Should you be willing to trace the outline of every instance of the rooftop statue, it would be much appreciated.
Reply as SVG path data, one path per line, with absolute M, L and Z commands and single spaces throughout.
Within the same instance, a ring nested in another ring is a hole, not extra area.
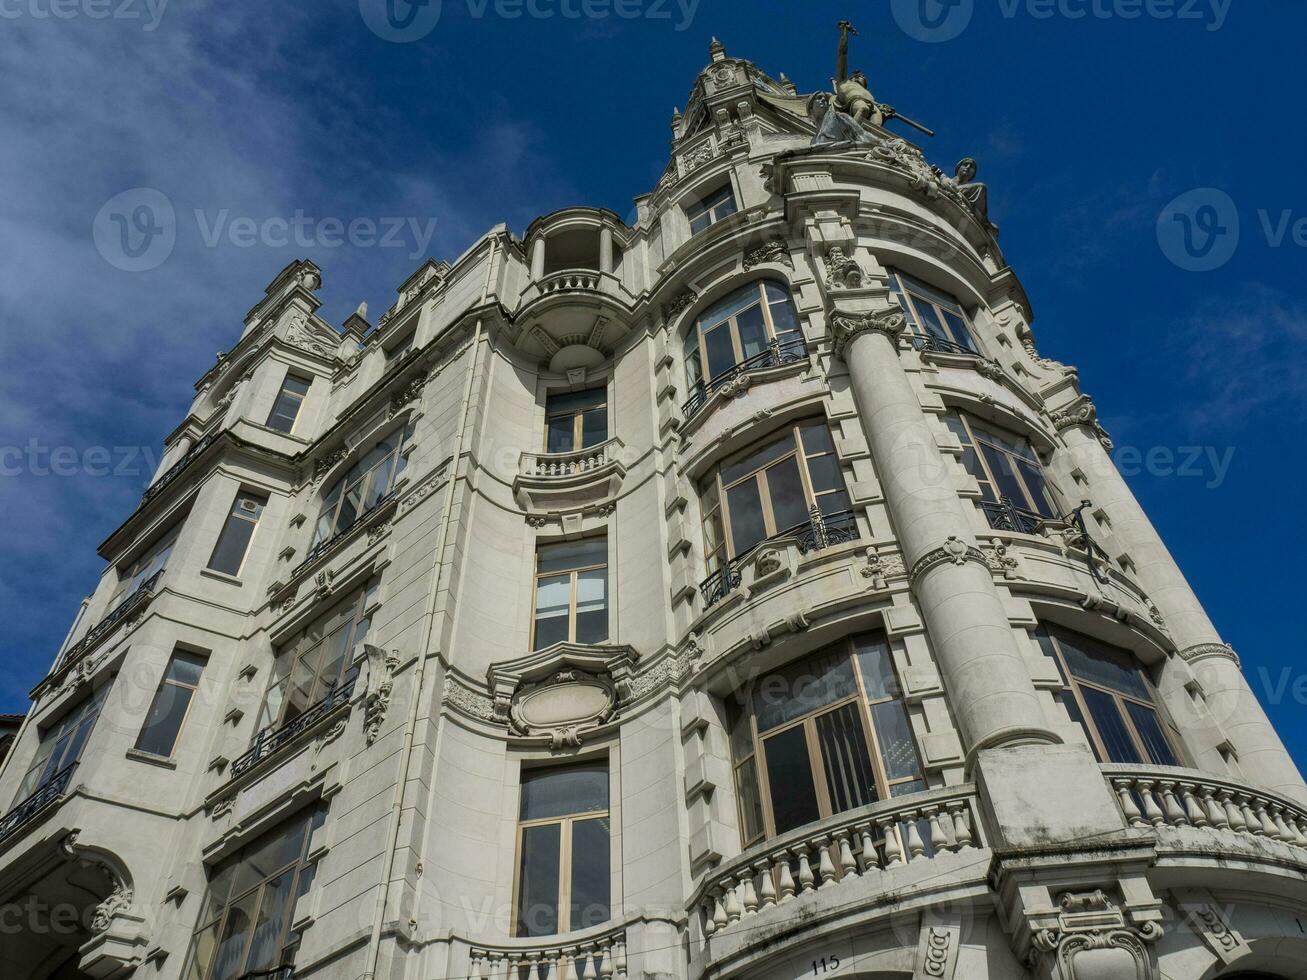
M 836 143 L 875 144 L 883 140 L 876 132 L 890 119 L 896 118 L 928 135 L 934 135 L 933 131 L 898 112 L 889 105 L 878 103 L 869 89 L 866 75 L 860 70 L 848 71 L 849 37 L 858 33 L 848 20 L 839 22 L 840 38 L 837 60 L 837 73 L 833 81 L 833 93 L 818 93 L 809 100 L 809 114 L 818 129 L 812 145 L 824 145 Z

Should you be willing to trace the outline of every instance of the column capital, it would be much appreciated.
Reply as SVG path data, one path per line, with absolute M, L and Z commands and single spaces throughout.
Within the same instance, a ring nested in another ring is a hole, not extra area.
M 1215 657 L 1227 659 L 1233 662 L 1237 668 L 1241 665 L 1240 659 L 1230 645 L 1225 643 L 1201 643 L 1179 650 L 1179 656 L 1185 661 L 1191 663 L 1204 659 Z
M 829 314 L 831 331 L 834 341 L 834 351 L 837 356 L 843 357 L 852 341 L 864 333 L 880 333 L 886 335 L 895 345 L 907 329 L 906 314 L 899 308 L 888 308 L 880 311 L 849 313 L 836 310 Z
M 1114 447 L 1113 440 L 1098 420 L 1097 411 L 1092 401 L 1086 395 L 1080 395 L 1076 400 L 1066 407 L 1051 413 L 1051 418 L 1054 428 L 1058 431 L 1077 426 L 1085 426 L 1093 432 L 1105 451 L 1110 452 Z

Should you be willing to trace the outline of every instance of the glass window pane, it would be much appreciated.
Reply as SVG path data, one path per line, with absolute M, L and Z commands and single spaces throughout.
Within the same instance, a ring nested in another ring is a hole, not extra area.
M 1085 720 L 1073 693 L 1069 691 L 1063 691 L 1056 695 L 1057 700 L 1063 705 L 1072 721 L 1079 725 L 1085 734 L 1085 740 L 1098 761 L 1102 762 L 1101 754 L 1093 740 L 1089 727 Z
M 272 881 L 265 887 L 254 927 L 252 940 L 246 963 L 246 971 L 266 970 L 280 964 L 282 939 L 285 934 L 286 920 L 291 912 L 291 901 L 294 873 L 287 872 Z
M 857 703 L 851 702 L 816 718 L 816 729 L 833 813 L 871 804 L 877 797 L 863 726 Z
M 607 409 L 602 407 L 585 412 L 582 419 L 582 447 L 587 448 L 598 445 L 606 441 L 608 437 L 608 430 Z
M 539 770 L 525 770 L 522 775 L 520 816 L 523 822 L 607 810 L 609 801 L 609 771 L 606 763 L 600 763 Z
M 233 514 L 229 517 L 220 535 L 209 564 L 210 569 L 229 575 L 236 576 L 240 570 L 256 525 L 254 521 Z
M 930 304 L 919 299 L 914 302 L 923 328 L 928 335 L 938 338 L 948 340 L 948 334 L 934 307 Z
M 765 676 L 757 682 L 753 695 L 753 705 L 759 733 L 768 731 L 857 692 L 850 659 L 842 652 L 833 655 L 814 656 L 778 672 Z
M 214 958 L 219 923 L 215 922 L 197 934 L 193 943 L 190 962 L 183 976 L 185 980 L 206 980 Z
M 551 935 L 558 932 L 558 906 L 560 887 L 561 824 L 548 824 L 522 828 L 522 850 L 519 870 L 517 924 L 516 935 L 524 937 Z
M 698 321 L 701 330 L 707 331 L 716 325 L 723 322 L 753 304 L 761 302 L 761 293 L 757 283 L 752 283 L 729 295 L 711 307 L 699 316 Z
M 244 953 L 250 936 L 257 892 L 251 892 L 228 909 L 215 957 L 212 980 L 232 980 L 246 972 L 243 968 Z
M 174 684 L 163 684 L 157 691 L 135 746 L 140 751 L 166 757 L 171 755 L 193 694 L 192 689 Z
M 1129 661 L 1129 655 L 1106 647 L 1088 637 L 1062 629 L 1049 629 L 1050 633 L 1056 638 L 1073 675 L 1082 679 L 1146 701 L 1152 701 L 1151 693 L 1138 666 Z
M 809 519 L 808 507 L 799 471 L 797 457 L 792 456 L 773 465 L 765 471 L 776 533 L 781 533 L 807 523 Z
M 797 314 L 788 293 L 781 289 L 773 283 L 767 283 L 767 291 L 770 303 L 770 311 L 774 329 L 778 336 L 799 331 L 799 324 Z M 793 339 L 781 336 L 782 340 Z M 779 302 L 774 294 L 779 294 Z
M 783 437 L 751 451 L 741 458 L 730 464 L 722 467 L 721 473 L 723 485 L 730 485 L 795 449 L 794 439 L 790 433 Z
M 736 322 L 743 358 L 748 359 L 761 353 L 768 348 L 768 340 L 762 308 L 760 304 L 750 308 L 739 315 Z
M 563 414 L 574 415 L 604 405 L 607 399 L 607 389 L 601 387 L 574 392 L 561 392 L 549 394 L 546 400 L 546 414 L 550 417 Z
M 1081 691 L 1098 733 L 1103 742 L 1109 762 L 1129 764 L 1142 761 L 1112 696 L 1094 689 L 1085 687 Z
M 543 545 L 538 548 L 537 572 L 543 574 L 605 564 L 607 560 L 607 537 L 593 537 L 577 541 Z
M 576 642 L 585 643 L 598 643 L 608 639 L 607 576 L 607 569 L 598 569 L 577 574 Z
M 709 379 L 714 379 L 733 368 L 737 362 L 730 329 L 728 325 L 723 325 L 704 333 L 704 344 L 707 355 Z
M 903 703 L 897 700 L 878 702 L 871 706 L 872 719 L 887 778 L 891 781 L 920 775 L 920 766 L 910 725 Z
M 736 769 L 736 786 L 740 802 L 740 812 L 743 823 L 742 831 L 744 842 L 751 842 L 764 832 L 762 804 L 758 783 L 755 759 L 751 757 Z
M 825 492 L 818 496 L 817 501 L 820 510 L 825 516 L 850 511 L 851 505 L 847 492 L 842 489 L 834 491 Z
M 550 577 L 537 580 L 536 599 L 535 634 L 534 646 L 538 649 L 569 638 L 569 619 L 571 592 L 571 575 Z
M 942 314 L 954 341 L 972 352 L 976 352 L 975 345 L 965 324 L 961 317 L 949 310 L 941 310 Z
M 824 455 L 811 458 L 807 461 L 810 480 L 815 493 L 843 488 L 843 479 L 840 465 L 837 457 L 833 455 Z
M 571 878 L 569 931 L 589 928 L 607 921 L 610 916 L 610 863 L 609 818 L 603 818 L 577 821 L 572 824 L 571 859 Z
M 1127 707 L 1136 730 L 1152 763 L 1158 765 L 1174 766 L 1179 764 L 1159 722 L 1157 714 L 1153 709 L 1134 703 L 1127 703 Z
M 763 744 L 766 760 L 772 810 L 777 834 L 782 834 L 794 828 L 819 819 L 819 812 L 804 730 L 801 724 L 766 739 Z
M 194 686 L 198 684 L 206 661 L 204 657 L 196 654 L 177 650 L 171 657 L 165 675 L 167 679 Z
M 1032 509 L 1046 517 L 1052 517 L 1056 515 L 1050 503 L 1051 499 L 1042 470 L 1039 466 L 1030 463 L 1019 459 L 1016 464 L 1024 479 L 1031 498 Z
M 742 555 L 768 536 L 764 522 L 761 499 L 758 485 L 755 478 L 729 489 L 726 493 L 728 516 L 735 555 Z
M 824 423 L 804 425 L 801 429 L 801 439 L 805 452 L 810 456 L 834 452 L 834 446 L 829 427 Z
M 1005 453 L 985 445 L 982 450 L 992 472 L 1000 494 L 1008 497 L 1018 506 L 1027 506 L 1026 498 L 1021 484 L 1016 475 L 1011 458 Z
M 703 380 L 702 360 L 699 345 L 699 335 L 697 330 L 692 330 L 685 336 L 683 350 L 687 375 L 687 393 L 693 391 Z
M 881 634 L 873 633 L 855 637 L 854 642 L 859 668 L 868 699 L 874 701 L 889 697 L 899 697 L 901 693 L 894 670 L 887 639 Z

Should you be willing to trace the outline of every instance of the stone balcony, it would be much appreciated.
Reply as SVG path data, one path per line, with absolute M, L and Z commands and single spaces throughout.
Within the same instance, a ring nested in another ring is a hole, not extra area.
M 469 980 L 626 980 L 628 974 L 627 927 L 606 925 L 558 938 L 536 938 L 512 940 L 496 945 L 469 944 Z
M 597 445 L 562 453 L 522 452 L 513 486 L 514 495 L 523 509 L 538 511 L 581 508 L 610 500 L 617 494 L 626 473 L 626 448 L 620 438 L 613 437 Z

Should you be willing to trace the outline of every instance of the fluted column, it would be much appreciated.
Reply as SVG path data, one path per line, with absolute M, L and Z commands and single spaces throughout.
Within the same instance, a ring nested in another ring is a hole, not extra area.
M 981 749 L 1028 743 L 1057 743 L 1062 740 L 1051 730 L 997 588 L 971 531 L 965 503 L 958 497 L 924 411 L 898 359 L 898 339 L 905 327 L 904 315 L 893 308 L 858 314 L 836 312 L 831 316 L 837 351 L 848 365 L 852 389 L 916 595 L 968 752 L 968 767 Z
M 1307 786 L 1245 679 L 1234 652 L 1222 640 L 1191 587 L 1108 454 L 1110 442 L 1098 422 L 1093 405 L 1084 398 L 1068 410 L 1053 414 L 1055 424 L 1061 431 L 1065 453 L 1072 466 L 1084 474 L 1094 506 L 1108 515 L 1114 536 L 1132 561 L 1137 579 L 1161 613 L 1179 651 L 1201 684 L 1208 708 L 1222 726 L 1224 734 L 1237 753 L 1241 770 L 1251 782 L 1307 802 Z

